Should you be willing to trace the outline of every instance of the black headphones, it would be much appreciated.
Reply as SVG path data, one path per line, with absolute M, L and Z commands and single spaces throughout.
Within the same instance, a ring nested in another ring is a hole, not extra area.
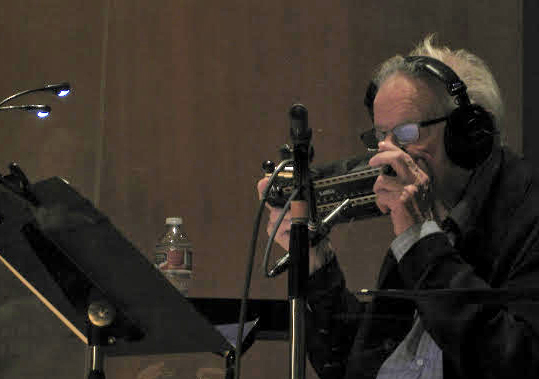
M 498 133 L 495 127 L 492 115 L 479 105 L 471 103 L 466 91 L 466 86 L 452 69 L 440 61 L 431 57 L 423 56 L 409 56 L 404 58 L 406 62 L 413 63 L 417 69 L 425 72 L 443 83 L 449 95 L 455 98 L 455 103 L 459 106 L 449 114 L 444 134 L 444 143 L 447 155 L 451 161 L 460 167 L 467 169 L 475 168 L 485 161 L 491 153 L 494 142 L 494 135 Z M 374 119 L 373 104 L 378 88 L 372 80 L 367 89 L 364 101 L 372 121 Z

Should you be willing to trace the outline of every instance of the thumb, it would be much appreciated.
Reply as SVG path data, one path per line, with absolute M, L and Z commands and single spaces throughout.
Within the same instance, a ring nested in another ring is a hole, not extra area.
M 265 189 L 267 186 L 269 179 L 270 178 L 265 177 L 261 179 L 260 179 L 257 184 L 257 188 L 259 197 L 260 200 L 262 198 L 262 194 Z

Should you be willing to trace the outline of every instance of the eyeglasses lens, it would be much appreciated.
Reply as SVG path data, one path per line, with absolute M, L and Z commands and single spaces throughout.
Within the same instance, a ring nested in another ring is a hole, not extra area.
M 402 144 L 406 144 L 414 142 L 419 139 L 419 129 L 418 125 L 414 123 L 399 125 L 392 130 L 392 132 L 396 137 L 397 141 Z
M 395 136 L 398 143 L 401 144 L 407 144 L 415 142 L 419 139 L 419 128 L 418 124 L 412 123 L 397 126 L 390 132 Z M 378 142 L 382 141 L 385 139 L 388 132 L 384 132 L 377 130 L 374 128 L 366 132 L 361 135 L 361 139 L 365 146 L 370 149 L 378 149 Z

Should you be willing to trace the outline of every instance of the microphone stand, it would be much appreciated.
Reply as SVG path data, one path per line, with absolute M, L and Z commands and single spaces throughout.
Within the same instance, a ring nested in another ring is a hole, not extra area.
M 306 287 L 308 276 L 309 254 L 309 236 L 308 232 L 309 210 L 309 202 L 312 192 L 310 186 L 309 161 L 310 143 L 312 132 L 308 127 L 307 109 L 302 104 L 294 104 L 289 112 L 290 120 L 290 131 L 293 144 L 294 168 L 294 186 L 299 191 L 295 200 L 291 202 L 291 215 L 292 219 L 289 250 L 290 257 L 289 276 L 288 275 L 290 310 L 290 379 L 304 379 L 306 363 L 305 334 L 306 314 Z

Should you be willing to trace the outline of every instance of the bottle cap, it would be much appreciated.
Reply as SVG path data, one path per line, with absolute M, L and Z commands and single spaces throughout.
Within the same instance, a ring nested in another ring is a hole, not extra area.
M 180 225 L 184 222 L 183 221 L 181 217 L 168 217 L 170 218 L 166 218 L 166 225 Z

